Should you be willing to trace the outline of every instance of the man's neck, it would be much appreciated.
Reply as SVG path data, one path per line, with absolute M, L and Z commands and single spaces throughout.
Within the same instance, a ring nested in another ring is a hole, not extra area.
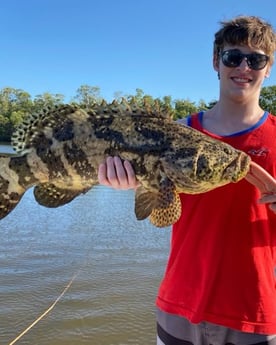
M 258 122 L 263 115 L 264 111 L 260 108 L 259 104 L 249 103 L 239 104 L 231 102 L 222 101 L 220 100 L 213 108 L 209 110 L 204 114 L 203 121 L 203 127 L 207 130 L 216 134 L 227 135 L 241 131 L 251 127 Z

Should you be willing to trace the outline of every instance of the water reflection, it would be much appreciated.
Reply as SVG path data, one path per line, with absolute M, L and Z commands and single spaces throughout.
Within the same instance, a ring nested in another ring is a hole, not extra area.
M 79 273 L 70 288 L 51 312 L 18 341 L 18 344 L 58 345 L 95 344 L 100 345 L 155 344 L 155 328 L 154 307 L 156 291 L 164 269 L 168 251 L 170 233 L 169 229 L 157 229 L 150 225 L 148 221 L 136 222 L 133 211 L 134 195 L 132 191 L 121 192 L 98 186 L 91 191 L 59 209 L 47 209 L 37 204 L 34 200 L 31 189 L 26 193 L 17 208 L 0 222 L 1 235 L 0 248 L 0 344 L 8 344 L 51 305 L 69 282 L 74 274 Z

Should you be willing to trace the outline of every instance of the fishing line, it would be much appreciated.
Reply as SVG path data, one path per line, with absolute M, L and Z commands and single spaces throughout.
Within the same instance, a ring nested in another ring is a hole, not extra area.
M 60 300 L 70 287 L 77 276 L 79 274 L 80 270 L 76 273 L 75 273 L 70 281 L 61 293 L 50 307 L 42 314 L 31 324 L 22 332 L 12 341 L 7 345 L 12 345 L 16 343 L 19 340 L 40 321 L 53 309 L 58 302 Z

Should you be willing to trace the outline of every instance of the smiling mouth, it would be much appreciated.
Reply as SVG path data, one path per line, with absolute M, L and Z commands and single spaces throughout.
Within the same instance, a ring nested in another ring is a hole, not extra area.
M 233 79 L 231 80 L 237 83 L 244 84 L 249 83 L 253 80 L 252 79 L 239 77 L 234 77 L 230 78 Z

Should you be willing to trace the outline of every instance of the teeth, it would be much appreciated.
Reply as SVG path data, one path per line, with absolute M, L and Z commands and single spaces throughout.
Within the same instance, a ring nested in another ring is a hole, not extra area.
M 249 79 L 241 78 L 233 78 L 234 80 L 241 83 L 245 83 L 249 82 Z

